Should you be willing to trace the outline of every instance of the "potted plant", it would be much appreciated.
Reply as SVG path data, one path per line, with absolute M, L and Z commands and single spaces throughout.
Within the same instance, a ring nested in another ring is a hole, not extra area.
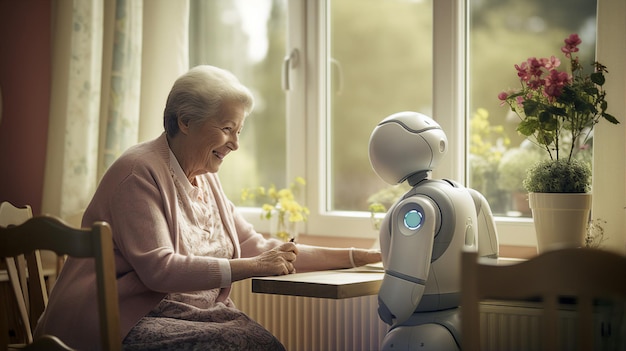
M 582 247 L 589 216 L 591 203 L 590 185 L 592 175 L 587 163 L 576 160 L 575 156 L 578 150 L 583 149 L 594 126 L 603 118 L 613 124 L 619 123 L 616 118 L 606 112 L 608 105 L 603 88 L 607 68 L 598 62 L 593 62 L 593 73 L 585 74 L 583 67 L 575 53 L 579 51 L 578 45 L 582 42 L 577 34 L 572 34 L 564 40 L 565 44 L 560 50 L 570 62 L 570 71 L 558 71 L 561 61 L 553 56 L 546 58 L 531 57 L 515 67 L 522 87 L 517 90 L 499 93 L 498 97 L 521 119 L 516 130 L 546 151 L 549 159 L 538 163 L 528 170 L 524 185 L 529 194 L 529 201 L 535 224 L 539 252 L 561 247 Z M 571 211 L 573 217 L 565 215 Z
M 306 184 L 305 179 L 301 177 L 296 177 L 289 187 L 278 189 L 273 184 L 268 188 L 261 186 L 253 189 L 249 188 L 242 189 L 241 198 L 244 201 L 260 200 L 265 201 L 262 206 L 261 218 L 270 220 L 270 235 L 283 241 L 296 240 L 298 233 L 298 222 L 306 221 L 310 212 L 306 206 L 302 206 L 296 199 L 296 196 L 299 192 L 300 188 Z

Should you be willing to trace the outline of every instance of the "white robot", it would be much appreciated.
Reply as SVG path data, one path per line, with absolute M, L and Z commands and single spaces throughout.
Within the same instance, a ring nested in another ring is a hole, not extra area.
M 371 135 L 369 145 L 369 156 L 372 168 L 382 180 L 390 184 L 397 184 L 407 181 L 412 188 L 399 199 L 388 211 L 381 225 L 380 234 L 380 243 L 385 274 L 378 296 L 379 302 L 378 316 L 391 327 L 382 344 L 382 350 L 459 350 L 461 342 L 459 313 L 460 295 L 460 258 L 462 250 L 477 250 L 482 257 L 498 258 L 498 240 L 490 207 L 484 197 L 477 191 L 464 187 L 455 181 L 431 179 L 431 173 L 446 153 L 448 145 L 447 137 L 439 124 L 429 117 L 415 112 L 399 112 L 384 119 L 376 126 Z

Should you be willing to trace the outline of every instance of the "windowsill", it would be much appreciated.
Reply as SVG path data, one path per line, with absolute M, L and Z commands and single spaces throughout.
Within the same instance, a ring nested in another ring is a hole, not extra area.
M 532 246 L 524 246 L 504 245 L 500 245 L 500 257 L 509 258 L 527 259 L 537 255 L 537 251 L 536 247 Z

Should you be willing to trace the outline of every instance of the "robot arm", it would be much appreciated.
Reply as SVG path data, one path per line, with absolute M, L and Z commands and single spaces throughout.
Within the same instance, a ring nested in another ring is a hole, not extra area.
M 499 258 L 499 244 L 494 219 L 489 204 L 483 195 L 474 189 L 468 188 L 475 205 L 477 217 L 477 242 L 476 240 L 479 257 Z
M 412 196 L 400 201 L 387 215 L 385 226 L 381 230 L 381 247 L 387 247 L 384 259 L 385 275 L 379 293 L 379 316 L 386 323 L 393 326 L 403 323 L 413 314 L 423 295 L 430 268 L 434 238 L 440 219 L 437 207 L 430 199 L 424 196 Z

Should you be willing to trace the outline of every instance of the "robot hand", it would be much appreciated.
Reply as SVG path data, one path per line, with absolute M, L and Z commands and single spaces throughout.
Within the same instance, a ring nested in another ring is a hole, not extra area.
M 494 221 L 490 206 L 484 196 L 479 192 L 473 189 L 469 188 L 467 190 L 471 195 L 475 205 L 477 216 L 477 241 L 473 244 L 478 245 L 477 249 L 480 257 L 497 258 L 499 257 L 499 247 L 498 238 Z

